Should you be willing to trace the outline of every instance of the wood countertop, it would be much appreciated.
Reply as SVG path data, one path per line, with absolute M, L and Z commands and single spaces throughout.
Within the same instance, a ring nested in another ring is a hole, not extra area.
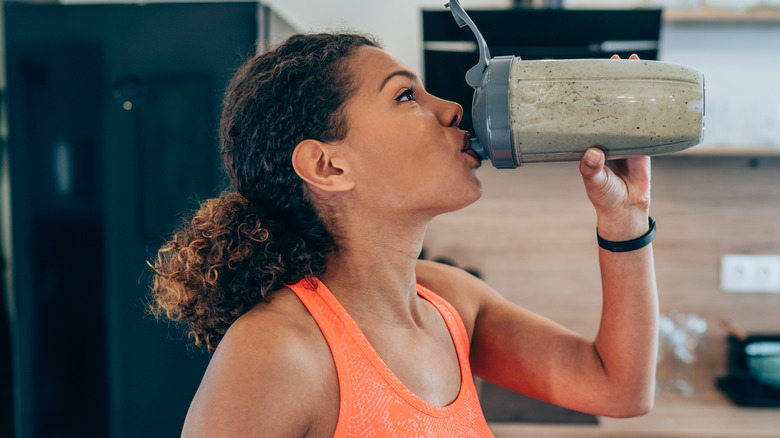
M 490 423 L 491 428 L 496 438 L 543 437 L 567 438 L 572 437 L 703 437 L 732 437 L 736 438 L 763 437 L 780 437 L 780 408 L 745 408 L 736 405 L 721 392 L 713 387 L 704 390 L 696 396 L 687 398 L 672 394 L 657 396 L 653 410 L 648 415 L 629 419 L 619 419 L 600 417 L 598 426 L 571 425 L 554 425 L 519 423 Z

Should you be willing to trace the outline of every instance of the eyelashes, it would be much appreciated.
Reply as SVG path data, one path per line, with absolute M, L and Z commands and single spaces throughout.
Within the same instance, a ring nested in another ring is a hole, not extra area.
M 398 102 L 403 102 L 414 101 L 415 99 L 414 95 L 416 91 L 415 88 L 409 88 L 405 90 L 395 99 Z

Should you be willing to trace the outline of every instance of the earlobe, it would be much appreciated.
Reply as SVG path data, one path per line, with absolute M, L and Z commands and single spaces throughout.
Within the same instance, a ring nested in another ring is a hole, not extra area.
M 329 192 L 344 191 L 349 190 L 354 187 L 354 183 L 351 179 L 343 164 L 336 164 L 333 155 L 333 145 L 320 141 L 311 139 L 307 139 L 300 142 L 293 151 L 292 162 L 295 172 L 305 181 L 313 186 Z

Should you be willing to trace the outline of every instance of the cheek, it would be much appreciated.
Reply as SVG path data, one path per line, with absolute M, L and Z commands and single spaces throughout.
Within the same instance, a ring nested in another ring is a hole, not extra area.
M 405 125 L 396 132 L 394 138 L 395 145 L 394 148 L 398 153 L 399 159 L 403 159 L 411 162 L 411 165 L 424 165 L 429 166 L 441 161 L 448 152 L 450 148 L 446 141 L 446 137 L 439 126 L 435 124 L 427 123 L 427 120 L 423 119 Z
M 350 148 L 354 148 L 354 163 L 356 174 L 365 184 L 373 186 L 381 184 L 387 189 L 390 185 L 403 190 L 412 190 L 426 184 L 424 180 L 436 174 L 441 167 L 447 167 L 446 161 L 452 158 L 451 147 L 446 141 L 447 137 L 435 118 L 418 110 L 402 114 L 398 112 L 380 115 L 375 112 L 353 113 L 352 121 L 347 139 Z M 370 181 L 376 179 L 381 181 Z
M 436 137 L 430 128 L 418 122 L 414 121 L 406 123 L 379 123 L 361 127 L 362 129 L 357 130 L 353 138 L 357 145 L 362 160 L 370 163 L 371 167 L 405 167 L 429 156 L 435 148 L 432 147 Z

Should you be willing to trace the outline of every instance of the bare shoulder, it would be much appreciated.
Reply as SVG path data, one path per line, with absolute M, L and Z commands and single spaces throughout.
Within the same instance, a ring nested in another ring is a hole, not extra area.
M 457 310 L 471 338 L 473 333 L 475 322 L 481 308 L 484 304 L 486 296 L 493 292 L 490 286 L 471 274 L 459 268 L 431 261 L 419 260 L 416 266 L 417 282 L 443 298 L 453 305 Z
M 274 293 L 271 302 L 258 305 L 237 320 L 230 328 L 216 350 L 188 412 L 182 437 L 305 436 L 328 436 L 329 420 L 335 426 L 338 414 L 338 382 L 330 351 L 316 323 L 291 290 L 283 289 Z

